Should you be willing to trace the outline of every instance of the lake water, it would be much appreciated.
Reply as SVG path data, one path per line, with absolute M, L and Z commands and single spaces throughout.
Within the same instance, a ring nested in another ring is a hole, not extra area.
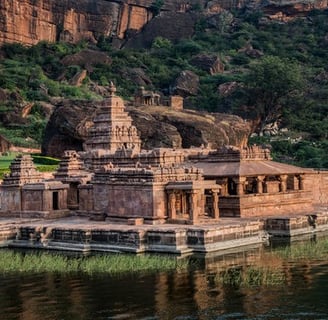
M 0 276 L 0 319 L 40 320 L 107 319 L 205 319 L 263 319 L 267 320 L 292 319 L 328 319 L 328 261 L 310 261 L 284 262 L 263 258 L 261 247 L 250 251 L 222 256 L 215 256 L 202 260 L 201 266 L 191 271 L 136 275 L 112 276 L 98 276 L 47 274 Z M 241 288 L 218 284 L 214 276 L 225 267 L 235 265 L 249 265 L 252 264 L 267 264 L 285 270 L 286 282 L 281 286 Z

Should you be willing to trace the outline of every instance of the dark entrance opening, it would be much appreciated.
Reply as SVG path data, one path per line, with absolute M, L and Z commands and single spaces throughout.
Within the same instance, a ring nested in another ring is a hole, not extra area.
M 52 204 L 53 210 L 58 210 L 59 208 L 59 197 L 58 192 L 53 192 L 53 197 L 52 201 L 53 199 Z
M 232 178 L 228 178 L 228 194 L 231 195 L 237 195 L 237 186 L 235 182 L 234 182 Z

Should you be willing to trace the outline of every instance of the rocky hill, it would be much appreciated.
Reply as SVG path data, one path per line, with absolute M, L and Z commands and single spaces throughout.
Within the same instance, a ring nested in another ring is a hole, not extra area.
M 191 110 L 177 111 L 167 107 L 160 107 L 152 106 L 150 107 L 128 107 L 127 109 L 137 129 L 142 140 L 142 148 L 147 149 L 159 147 L 172 147 L 174 148 L 183 147 L 187 148 L 191 146 L 210 146 L 214 148 L 220 146 L 229 144 L 239 146 L 244 146 L 247 142 L 248 137 L 250 133 L 250 125 L 238 116 L 215 113 L 196 112 Z M 81 150 L 96 111 L 97 103 L 94 102 L 65 100 L 58 103 L 48 123 L 46 130 L 46 135 L 42 147 L 42 153 L 57 157 L 62 156 L 63 152 L 70 149 Z
M 29 45 L 35 44 L 42 40 L 51 42 L 62 41 L 74 43 L 83 40 L 96 43 L 100 38 L 111 38 L 116 47 L 122 47 L 127 41 L 131 47 L 143 45 L 159 34 L 169 39 L 174 39 L 184 37 L 193 33 L 196 21 L 195 16 L 200 14 L 206 17 L 214 16 L 225 9 L 244 8 L 255 11 L 259 8 L 265 12 L 267 17 L 287 21 L 291 17 L 296 16 L 313 9 L 327 9 L 327 1 L 318 0 L 290 1 L 232 0 L 216 0 L 212 1 L 200 0 L 187 1 L 183 0 L 130 0 L 115 1 L 99 0 L 41 0 L 33 1 L 27 0 L 1 0 L 0 5 L 0 43 L 17 42 Z M 140 36 L 141 30 L 146 32 L 146 39 Z M 143 28 L 151 22 L 150 28 Z

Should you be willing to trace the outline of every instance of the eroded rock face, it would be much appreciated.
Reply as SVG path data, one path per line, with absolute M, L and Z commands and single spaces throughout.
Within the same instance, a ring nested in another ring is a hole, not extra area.
M 128 47 L 148 47 L 156 36 L 161 36 L 173 40 L 189 37 L 194 31 L 195 20 L 200 13 L 208 18 L 212 16 L 219 17 L 219 20 L 212 20 L 218 28 L 229 22 L 228 15 L 222 22 L 222 11 L 245 7 L 251 10 L 263 10 L 269 19 L 287 21 L 296 16 L 300 16 L 313 9 L 326 9 L 328 5 L 328 0 L 282 1 L 240 0 L 235 1 L 229 0 L 215 0 L 211 1 L 199 0 L 182 1 L 178 0 L 165 0 L 158 16 L 154 15 L 154 0 L 124 0 L 120 1 L 108 0 L 40 0 L 36 1 L 26 0 L 0 0 L 0 43 L 18 42 L 23 44 L 32 45 L 44 40 L 49 42 L 62 41 L 74 43 L 83 40 L 96 42 L 102 37 L 110 37 L 116 41 L 118 47 L 122 46 L 125 41 Z M 192 11 L 196 6 L 204 10 L 201 13 L 197 11 Z
M 137 127 L 142 143 L 142 149 L 149 149 L 159 147 L 164 147 L 175 148 L 207 145 L 214 148 L 228 144 L 238 146 L 245 146 L 250 132 L 250 127 L 246 122 L 237 116 L 220 114 L 211 114 L 185 110 L 181 111 L 177 111 L 167 107 L 146 107 L 126 107 L 133 120 L 133 124 Z M 56 106 L 48 124 L 44 141 L 42 147 L 42 153 L 60 158 L 65 150 L 83 150 L 83 144 L 87 136 L 87 132 L 92 125 L 92 120 L 95 116 L 96 108 L 96 102 L 70 101 L 62 101 Z
M 187 38 L 191 37 L 194 33 L 194 28 L 197 21 L 197 15 L 187 12 L 188 13 L 178 12 L 163 12 L 161 15 L 156 17 L 149 22 L 144 28 L 142 32 L 138 34 L 134 37 L 128 40 L 124 46 L 126 48 L 150 48 L 155 38 L 160 36 L 174 42 L 180 39 Z
M 193 72 L 189 70 L 185 70 L 180 73 L 175 81 L 174 88 L 174 93 L 183 97 L 187 97 L 189 96 L 196 95 L 199 89 L 199 76 L 197 75 Z
M 218 56 L 214 55 L 199 54 L 191 59 L 190 63 L 195 66 L 207 72 L 212 75 L 216 74 L 221 73 L 224 71 L 224 65 L 221 61 Z
M 111 59 L 106 53 L 99 51 L 87 49 L 86 49 L 74 54 L 65 56 L 61 61 L 65 66 L 78 65 L 87 69 L 89 70 L 87 71 L 93 71 L 89 69 L 91 69 L 93 65 L 101 63 L 102 64 L 111 64 L 112 60 Z
M 51 42 L 62 41 L 75 43 L 82 40 L 86 40 L 92 42 L 96 42 L 102 37 L 110 37 L 121 40 L 133 37 L 141 31 L 154 17 L 153 0 L 112 1 L 102 0 L 41 0 L 37 1 L 25 0 L 1 0 L 0 5 L 0 44 L 3 43 L 17 42 L 29 45 L 35 44 L 43 40 Z M 195 4 L 205 6 L 205 1 L 192 0 L 182 4 L 180 0 L 166 0 L 161 8 L 163 13 L 185 13 Z M 184 21 L 183 28 L 189 28 L 189 24 L 185 25 L 187 20 L 180 18 Z M 119 46 L 123 43 L 119 41 Z M 155 25 L 154 29 L 158 29 Z M 175 24 L 179 22 L 178 19 Z M 176 29 L 177 32 L 181 31 Z
M 100 0 L 44 0 L 40 1 L 20 0 L 2 0 L 0 3 L 0 43 L 7 42 L 18 42 L 26 44 L 35 44 L 42 40 L 53 42 L 60 40 L 68 42 L 77 42 L 81 40 L 88 40 L 92 42 L 96 42 L 100 36 L 106 36 L 115 35 L 122 39 L 126 30 L 131 29 L 140 30 L 152 17 L 152 13 L 149 9 L 153 0 L 127 1 L 120 2 Z

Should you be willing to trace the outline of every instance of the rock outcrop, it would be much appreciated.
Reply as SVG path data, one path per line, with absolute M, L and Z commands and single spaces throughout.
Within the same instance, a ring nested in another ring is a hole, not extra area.
M 195 66 L 207 72 L 212 75 L 216 74 L 221 73 L 224 71 L 224 65 L 220 59 L 217 55 L 213 55 L 199 54 L 191 59 L 190 63 L 194 66 Z
M 326 0 L 282 1 L 242 0 L 215 0 L 211 1 L 199 0 L 165 0 L 160 8 L 154 9 L 155 0 L 125 0 L 119 1 L 106 0 L 0 0 L 0 43 L 6 43 L 17 42 L 29 45 L 35 44 L 42 40 L 53 42 L 60 40 L 73 43 L 83 40 L 96 42 L 103 38 L 111 38 L 116 46 L 121 47 L 125 42 L 128 47 L 148 47 L 154 38 L 159 35 L 174 40 L 191 35 L 194 31 L 195 21 L 200 14 L 207 17 L 216 16 L 225 10 L 245 7 L 251 10 L 262 9 L 269 18 L 287 21 L 294 16 L 299 16 L 313 9 L 326 9 L 328 5 Z M 221 17 L 218 22 L 220 27 L 222 23 Z M 156 11 L 161 11 L 158 16 Z
M 250 126 L 243 120 L 237 116 L 211 113 L 202 113 L 189 110 L 177 111 L 167 107 L 144 106 L 146 107 L 126 107 L 133 120 L 134 125 L 137 127 L 142 143 L 142 148 L 147 149 L 158 147 L 172 147 L 172 148 L 208 145 L 214 148 L 224 145 L 229 144 L 237 146 L 244 146 L 247 142 L 248 137 L 250 133 Z M 59 157 L 63 154 L 64 150 L 82 150 L 89 129 L 92 125 L 92 120 L 95 115 L 96 107 L 96 102 L 69 101 L 67 100 L 59 103 L 56 107 L 48 123 L 42 149 L 43 154 Z
M 153 0 L 122 1 L 122 2 L 99 0 L 40 0 L 36 1 L 24 0 L 2 0 L 0 3 L 0 43 L 7 42 L 18 42 L 31 45 L 43 40 L 54 42 L 60 40 L 70 42 L 77 42 L 81 40 L 87 40 L 95 43 L 102 36 L 108 37 L 114 35 L 119 38 L 123 39 L 126 31 L 130 29 L 140 30 L 153 16 L 150 8 Z
M 187 97 L 189 96 L 196 95 L 199 89 L 199 76 L 195 74 L 195 73 L 189 70 L 183 70 L 178 76 L 175 81 L 174 88 L 174 93 L 183 97 Z

